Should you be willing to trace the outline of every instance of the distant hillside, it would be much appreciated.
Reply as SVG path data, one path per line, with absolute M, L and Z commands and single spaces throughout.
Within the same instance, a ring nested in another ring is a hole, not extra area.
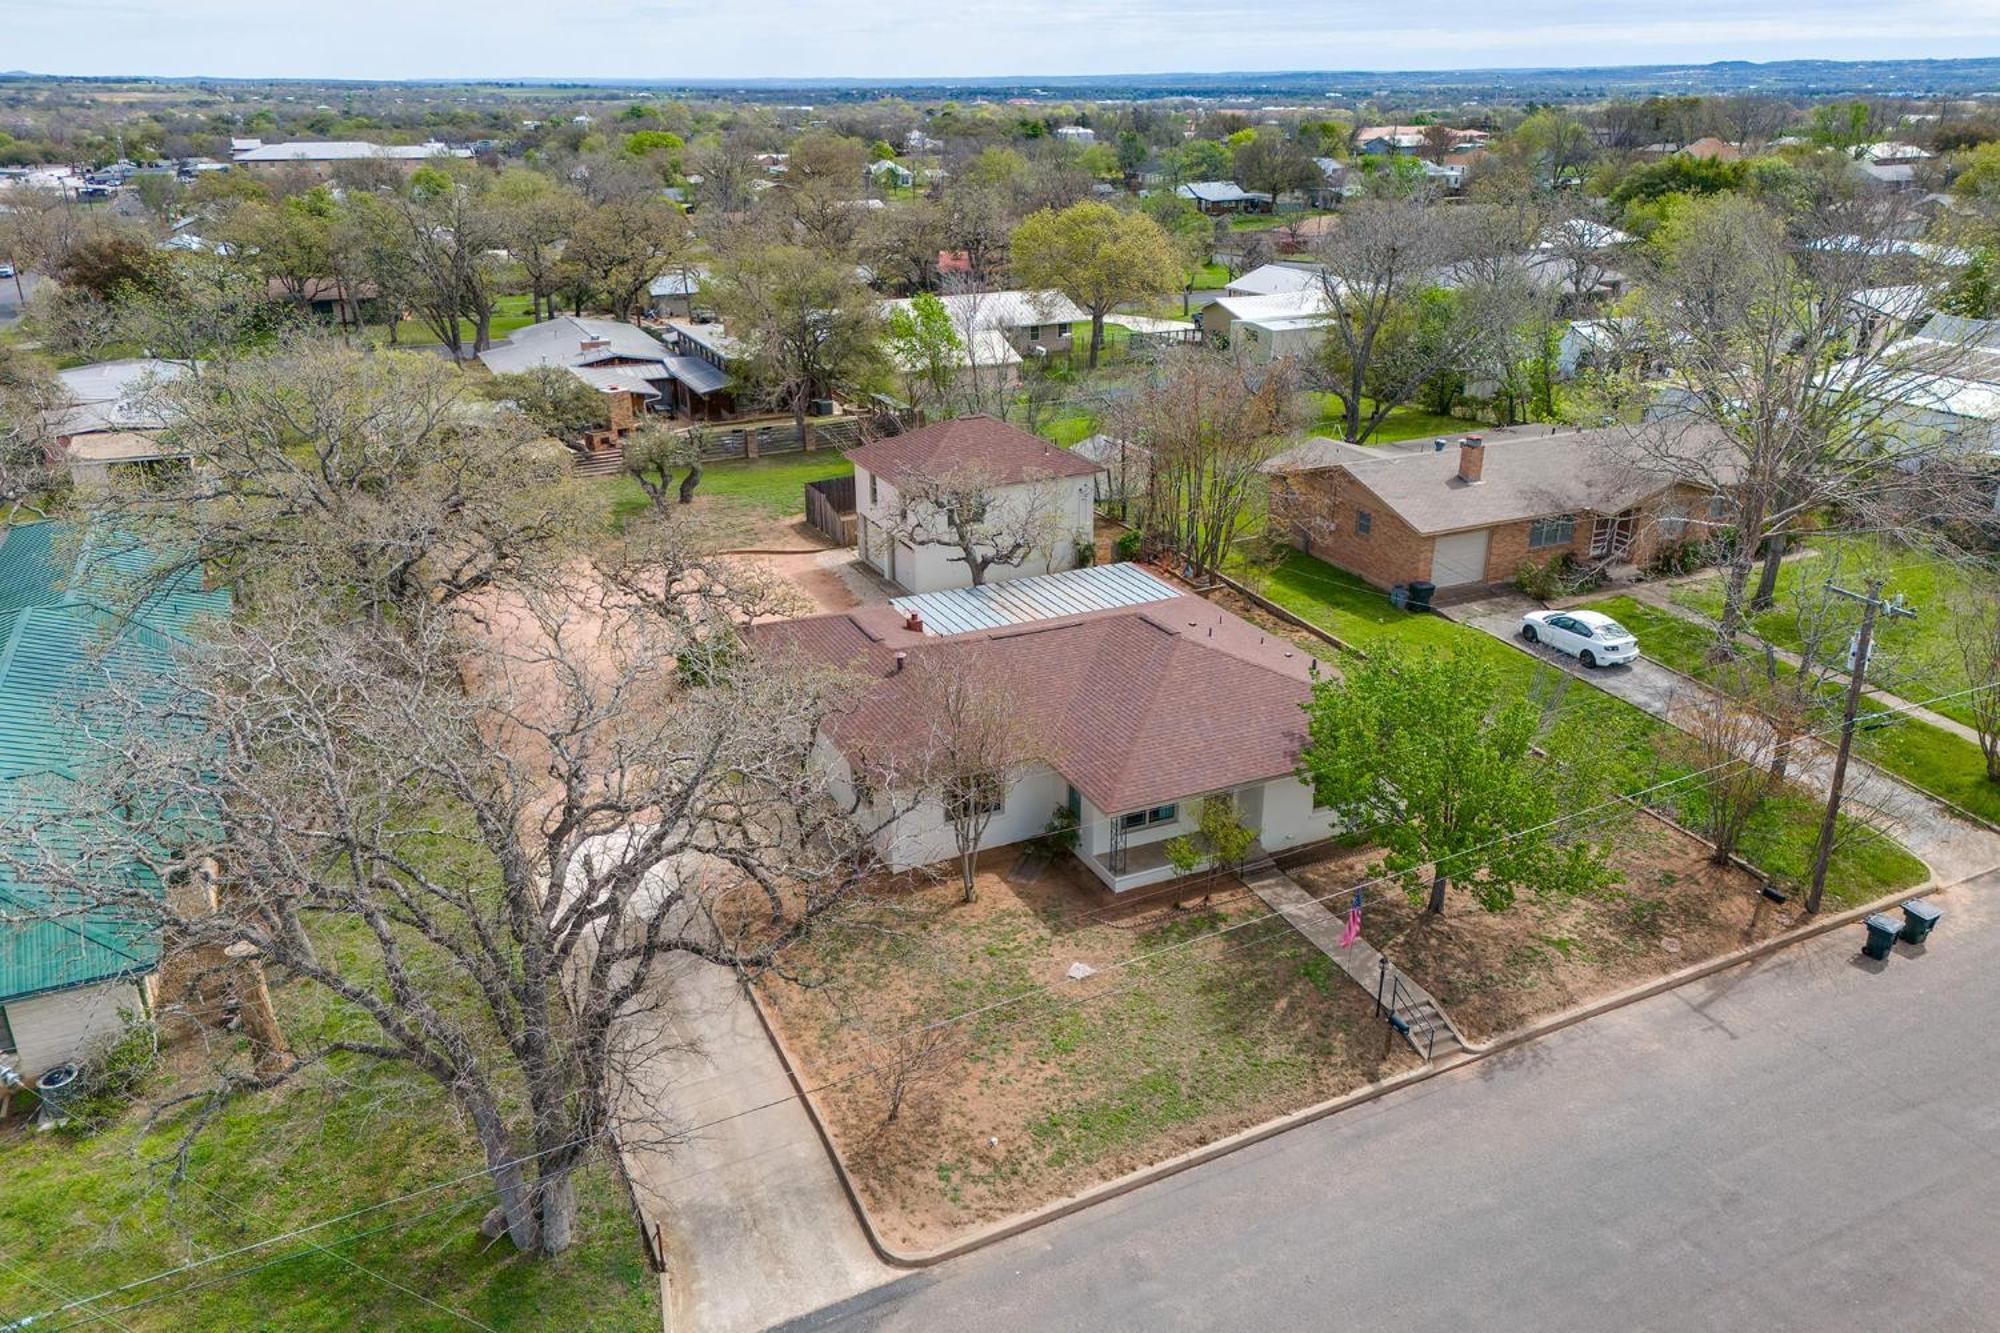
M 1189 97 L 1226 100 L 1386 97 L 1446 100 L 1569 101 L 1662 94 L 1693 95 L 1755 92 L 1794 97 L 1865 95 L 1877 97 L 2000 96 L 2000 57 L 1934 60 L 1720 62 L 1698 65 L 1612 66 L 1570 68 L 1359 71 L 1196 72 L 1080 76 L 1031 75 L 983 78 L 861 79 L 840 77 L 776 79 L 747 78 L 666 80 L 567 77 L 427 80 L 257 80 L 202 78 L 159 79 L 140 74 L 87 80 L 16 72 L 0 74 L 0 84 L 21 81 L 84 84 L 134 83 L 220 87 L 376 88 L 509 88 L 527 90 L 641 90 L 716 95 L 751 101 L 849 101 L 892 95 L 925 101 L 957 97 L 1101 100 Z

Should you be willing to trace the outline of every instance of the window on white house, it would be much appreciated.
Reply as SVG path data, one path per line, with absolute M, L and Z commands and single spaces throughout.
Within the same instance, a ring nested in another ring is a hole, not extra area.
M 1535 549 L 1569 545 L 1573 542 L 1576 519 L 1574 514 L 1563 514 L 1536 519 L 1530 526 L 1528 541 L 1529 549 Z
M 1121 828 L 1127 831 L 1132 831 L 1172 823 L 1177 817 L 1177 805 L 1169 804 L 1127 813 L 1120 817 Z
M 879 504 L 879 495 L 877 479 L 871 472 L 868 482 L 869 500 L 871 507 Z
M 1036 342 L 1040 340 L 1042 336 L 1042 326 L 1038 325 L 1032 325 L 1027 327 L 1026 336 L 1027 340 L 1031 342 Z
M 953 786 L 947 793 L 946 804 L 948 818 L 955 820 L 965 819 L 975 814 L 997 814 L 1004 808 L 1006 793 L 1004 781 L 997 776 L 988 774 L 971 778 Z
M 1355 528 L 1358 535 L 1367 536 L 1372 530 L 1372 512 L 1364 509 L 1357 509 L 1356 513 Z

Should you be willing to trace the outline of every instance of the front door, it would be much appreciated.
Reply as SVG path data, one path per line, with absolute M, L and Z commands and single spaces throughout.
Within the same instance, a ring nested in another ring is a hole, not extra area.
M 1590 555 L 1597 558 L 1620 559 L 1627 553 L 1636 534 L 1637 510 L 1628 510 L 1614 516 L 1600 516 L 1594 522 Z

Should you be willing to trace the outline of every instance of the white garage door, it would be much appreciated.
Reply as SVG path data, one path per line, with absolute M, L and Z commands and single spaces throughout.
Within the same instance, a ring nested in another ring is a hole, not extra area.
M 1434 543 L 1431 581 L 1440 588 L 1485 582 L 1490 531 L 1484 529 L 1438 537 Z

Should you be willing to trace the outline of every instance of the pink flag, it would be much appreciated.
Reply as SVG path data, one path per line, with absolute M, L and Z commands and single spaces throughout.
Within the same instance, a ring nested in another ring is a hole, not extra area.
M 1346 924 L 1339 942 L 1339 947 L 1348 948 L 1359 938 L 1361 931 L 1361 920 L 1363 897 L 1362 890 L 1357 886 L 1346 920 Z

